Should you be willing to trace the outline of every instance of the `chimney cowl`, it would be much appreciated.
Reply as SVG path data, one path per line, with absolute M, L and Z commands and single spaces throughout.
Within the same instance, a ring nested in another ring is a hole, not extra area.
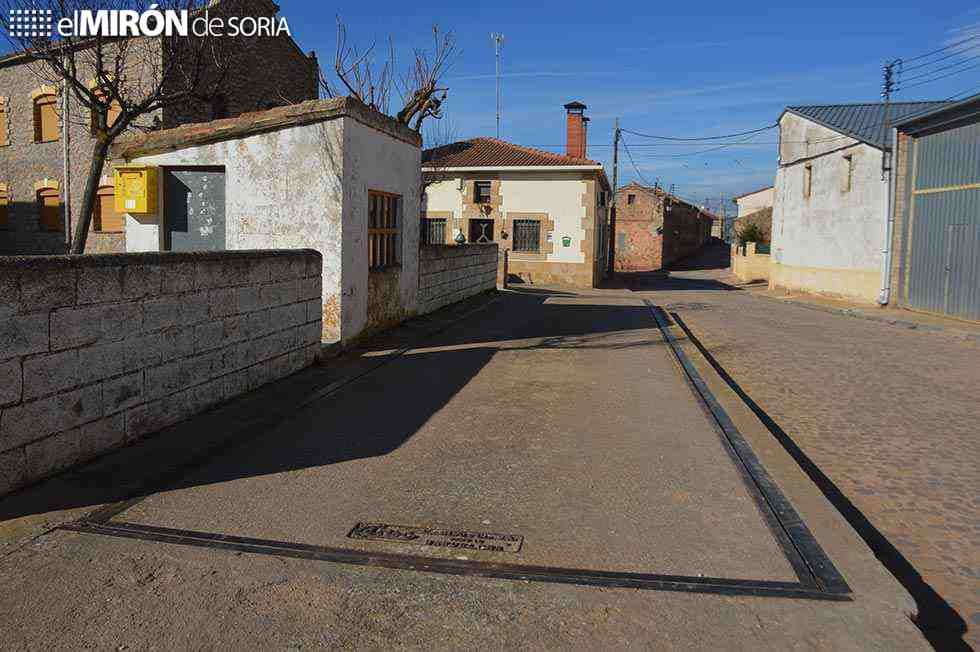
M 573 101 L 563 105 L 567 112 L 566 155 L 573 158 L 583 159 L 587 158 L 587 127 L 589 119 L 584 114 L 587 105 L 577 101 Z

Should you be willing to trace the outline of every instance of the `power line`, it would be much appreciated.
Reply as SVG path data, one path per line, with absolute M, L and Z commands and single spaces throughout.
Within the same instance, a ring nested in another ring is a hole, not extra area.
M 933 51 L 910 58 L 904 58 L 903 62 L 915 61 L 924 58 L 943 52 L 948 49 L 953 48 L 973 40 L 980 38 L 980 34 L 974 34 L 960 41 L 948 45 Z
M 969 62 L 980 58 L 980 54 L 968 58 L 936 69 L 906 78 L 900 78 L 899 84 L 904 84 L 904 83 L 932 75 L 936 73 L 955 68 Z
M 933 82 L 980 67 L 980 62 L 971 66 L 929 79 L 917 82 L 916 83 L 907 85 L 903 84 L 898 87 L 896 91 L 901 91 L 907 89 L 912 88 Z
M 972 51 L 979 47 L 980 47 L 980 42 L 958 51 L 954 51 L 932 61 L 920 63 L 913 66 L 905 66 L 903 61 L 901 67 L 901 73 L 933 65 L 956 56 Z
M 743 132 L 718 136 L 694 138 L 686 138 L 651 135 L 624 129 L 621 131 L 634 135 L 647 138 L 674 141 L 696 141 L 719 140 L 753 134 L 778 127 L 779 125 L 775 123 L 761 128 Z

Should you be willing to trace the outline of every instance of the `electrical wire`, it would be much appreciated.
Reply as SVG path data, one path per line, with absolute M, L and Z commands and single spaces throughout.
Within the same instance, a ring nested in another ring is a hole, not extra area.
M 945 55 L 932 61 L 920 63 L 913 66 L 905 66 L 903 61 L 900 60 L 900 72 L 902 73 L 933 65 L 956 56 L 975 50 L 976 48 L 980 48 L 980 43 L 973 44 L 962 50 L 952 52 Z
M 650 135 L 625 129 L 621 129 L 622 132 L 627 133 L 641 137 L 663 140 L 674 141 L 696 141 L 719 140 L 753 134 L 779 127 L 775 123 L 761 128 L 743 132 L 718 136 L 691 138 L 672 137 L 666 136 Z
M 934 70 L 923 73 L 906 78 L 900 77 L 898 84 L 900 86 L 905 83 L 926 77 L 942 71 L 957 67 L 980 58 L 980 54 L 976 55 L 958 62 L 941 67 Z
M 924 58 L 943 52 L 948 49 L 953 48 L 973 40 L 980 38 L 980 34 L 974 34 L 960 41 L 948 45 L 933 51 L 910 58 L 904 58 L 903 62 L 915 61 Z
M 929 79 L 917 82 L 913 84 L 904 84 L 899 86 L 896 90 L 896 92 L 935 82 L 936 81 L 952 76 L 980 67 L 980 62 L 971 66 Z

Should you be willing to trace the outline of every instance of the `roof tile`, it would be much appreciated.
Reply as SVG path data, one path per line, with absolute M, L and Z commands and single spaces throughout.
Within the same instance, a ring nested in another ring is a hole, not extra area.
M 576 158 L 518 145 L 494 138 L 480 137 L 422 151 L 422 164 L 426 167 L 480 167 L 545 166 L 600 165 L 595 161 L 583 158 Z

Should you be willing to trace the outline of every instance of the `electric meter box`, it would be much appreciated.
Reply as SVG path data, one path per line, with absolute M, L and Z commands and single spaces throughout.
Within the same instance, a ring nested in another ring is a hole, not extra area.
M 121 166 L 115 168 L 114 176 L 115 184 L 115 210 L 119 213 L 143 214 L 156 212 L 158 203 L 157 168 L 150 166 Z

